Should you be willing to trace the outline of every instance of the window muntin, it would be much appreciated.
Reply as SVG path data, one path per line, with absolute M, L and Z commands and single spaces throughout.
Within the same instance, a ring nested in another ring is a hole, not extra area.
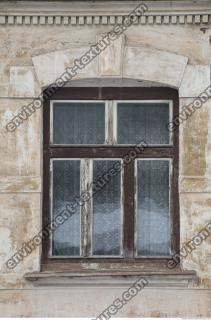
M 169 257 L 171 253 L 171 243 L 170 234 L 171 230 L 170 221 L 170 199 L 171 177 L 171 167 L 172 163 L 171 159 L 139 159 L 135 161 L 136 179 L 136 255 L 144 257 Z

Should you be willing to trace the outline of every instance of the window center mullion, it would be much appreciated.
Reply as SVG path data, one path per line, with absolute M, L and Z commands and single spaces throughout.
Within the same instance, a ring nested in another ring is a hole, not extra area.
M 92 206 L 92 179 L 93 173 L 92 175 L 93 160 L 91 159 L 82 159 L 81 162 L 81 204 L 82 202 L 81 209 L 81 220 L 80 218 L 81 224 L 81 255 L 82 257 L 86 257 L 90 256 L 91 252 L 91 228 Z
M 112 145 L 113 143 L 113 109 L 113 101 L 111 100 L 107 100 L 105 103 L 105 141 L 106 145 Z

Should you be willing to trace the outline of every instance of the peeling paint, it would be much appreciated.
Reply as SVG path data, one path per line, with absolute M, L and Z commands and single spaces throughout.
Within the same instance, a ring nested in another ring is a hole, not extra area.
M 40 270 L 40 256 L 41 248 L 37 248 L 30 256 L 13 271 L 8 271 L 4 263 L 13 253 L 40 230 L 42 212 L 41 205 L 41 186 L 42 182 L 41 171 L 42 148 L 41 109 L 12 134 L 5 130 L 5 125 L 22 107 L 30 102 L 26 97 L 37 94 L 43 86 L 48 84 L 77 58 L 81 56 L 96 40 L 99 35 L 110 30 L 108 25 L 66 26 L 62 24 L 58 26 L 27 26 L 23 25 L 17 27 L 1 25 L 0 45 L 0 73 L 1 77 L 0 92 L 0 244 L 0 289 L 0 305 L 1 315 L 22 316 L 93 316 L 106 307 L 121 292 L 121 288 L 65 288 L 35 290 L 30 283 L 24 280 L 24 273 Z M 155 80 L 175 86 L 182 84 L 182 96 L 190 98 L 180 98 L 180 108 L 194 100 L 190 93 L 196 95 L 195 90 L 208 82 L 211 57 L 211 49 L 208 39 L 210 32 L 203 34 L 198 25 L 189 25 L 161 25 L 141 25 L 135 25 L 128 30 L 123 40 L 109 51 L 105 52 L 101 59 L 97 60 L 77 76 L 82 79 L 98 78 L 100 69 L 103 76 L 122 77 L 122 71 L 125 77 L 136 78 L 140 81 L 148 79 L 141 79 L 148 76 L 151 81 Z M 180 160 L 179 175 L 181 229 L 180 227 L 181 243 L 185 242 L 201 230 L 211 217 L 211 101 L 208 102 L 180 127 Z M 210 305 L 211 297 L 211 236 L 182 262 L 182 267 L 187 270 L 195 270 L 200 279 L 197 287 L 185 290 L 169 289 L 146 289 L 118 315 L 133 317 L 195 317 L 200 316 L 211 317 Z M 189 81 L 182 82 L 187 61 L 193 75 L 200 71 L 200 79 L 196 77 L 192 88 Z M 108 266 L 95 263 L 80 263 L 80 269 L 105 270 Z M 132 263 L 133 270 L 139 272 L 142 268 L 140 264 Z M 114 272 L 118 272 L 119 264 L 111 263 L 110 267 Z M 128 267 L 123 264 L 122 270 L 127 271 Z M 78 265 L 74 264 L 73 269 L 77 271 Z M 146 65 L 145 61 L 150 61 L 150 65 Z M 31 289 L 17 291 L 14 289 Z M 116 59 L 112 65 L 112 57 Z

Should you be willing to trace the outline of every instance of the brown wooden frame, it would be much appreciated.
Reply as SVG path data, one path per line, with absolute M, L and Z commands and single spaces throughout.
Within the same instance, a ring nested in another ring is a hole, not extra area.
M 123 229 L 124 257 L 120 258 L 50 258 L 48 257 L 49 245 L 49 238 L 43 239 L 42 254 L 42 270 L 52 270 L 56 271 L 60 270 L 72 271 L 74 270 L 81 271 L 81 262 L 86 262 L 90 267 L 94 261 L 102 264 L 102 270 L 109 272 L 116 264 L 119 271 L 124 269 L 128 270 L 137 266 L 142 268 L 146 267 L 152 269 L 156 268 L 160 266 L 162 270 L 166 268 L 167 259 L 161 258 L 134 258 L 134 179 L 131 172 L 134 172 L 134 161 L 125 167 L 124 172 L 124 212 L 125 212 Z M 50 99 L 44 102 L 43 111 L 43 227 L 49 224 L 50 220 L 50 196 L 49 192 L 50 184 L 50 158 L 121 158 L 130 151 L 134 147 L 122 146 L 87 146 L 50 146 Z M 58 90 L 51 98 L 53 100 L 172 100 L 173 104 L 173 118 L 177 117 L 179 112 L 179 101 L 177 89 L 163 87 L 144 88 L 140 87 L 93 87 L 89 88 L 85 87 L 66 87 Z M 171 202 L 171 214 L 173 218 L 172 225 L 171 244 L 173 253 L 178 252 L 180 245 L 180 232 L 178 182 L 179 148 L 179 133 L 178 127 L 173 134 L 173 146 L 149 146 L 136 158 L 171 158 L 173 164 Z

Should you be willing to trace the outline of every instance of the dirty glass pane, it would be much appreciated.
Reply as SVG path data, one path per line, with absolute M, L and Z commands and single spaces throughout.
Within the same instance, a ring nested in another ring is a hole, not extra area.
M 93 255 L 120 255 L 121 229 L 121 175 L 119 172 L 116 176 L 108 175 L 104 178 L 104 174 L 108 174 L 110 169 L 113 168 L 115 162 L 121 162 L 117 160 L 93 160 L 93 179 L 94 183 L 93 192 L 93 212 L 92 239 L 92 249 Z
M 74 203 L 74 199 L 80 195 L 80 160 L 53 160 L 53 194 L 52 211 L 53 219 L 58 215 L 62 213 L 65 209 L 67 204 Z M 78 205 L 75 211 L 64 223 L 60 225 L 54 230 L 52 238 L 52 254 L 56 256 L 67 256 L 71 255 L 76 256 L 80 255 L 80 209 Z
M 53 104 L 53 143 L 56 144 L 105 144 L 105 104 L 92 102 L 91 103 L 85 102 L 57 102 Z
M 163 160 L 137 160 L 137 221 L 136 225 L 137 231 L 137 249 L 138 255 L 147 256 L 163 256 L 170 255 L 170 241 L 169 218 L 169 161 Z
M 143 103 L 131 102 L 129 103 L 118 103 L 117 108 L 117 143 L 122 144 L 136 144 L 140 142 L 140 141 L 144 141 L 149 144 L 169 144 L 169 132 L 167 127 L 169 120 L 169 103 Z

